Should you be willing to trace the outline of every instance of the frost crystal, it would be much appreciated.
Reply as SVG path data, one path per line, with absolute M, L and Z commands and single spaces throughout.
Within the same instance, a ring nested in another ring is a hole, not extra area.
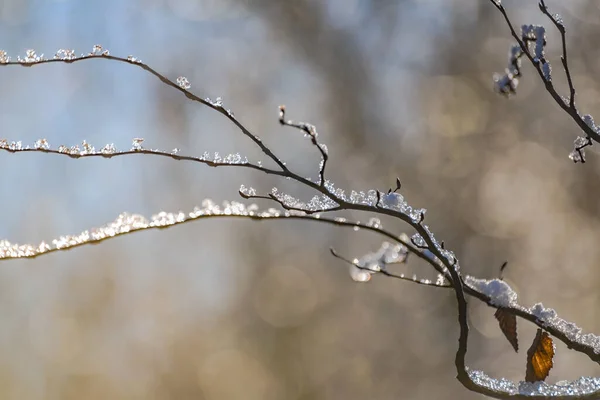
M 385 242 L 381 245 L 380 249 L 373 253 L 369 253 L 358 259 L 353 260 L 353 265 L 350 265 L 349 270 L 351 278 L 358 282 L 366 282 L 370 280 L 372 273 L 379 272 L 386 269 L 388 264 L 396 264 L 405 262 L 408 255 L 408 249 L 401 244 L 393 244 Z
M 247 188 L 246 186 L 242 184 L 240 187 L 239 192 L 243 194 L 244 196 L 251 197 L 256 196 L 256 191 L 255 189 L 251 187 Z
M 585 162 L 585 148 L 593 145 L 592 144 L 591 138 L 587 137 L 578 136 L 574 141 L 573 147 L 574 145 L 573 151 L 569 154 L 569 158 L 576 163 L 581 162 Z M 595 125 L 592 117 L 588 115 L 584 116 L 584 121 L 593 129 L 597 131 L 598 127 Z
M 546 81 L 551 81 L 551 66 L 549 62 L 545 61 L 542 65 L 542 72 Z
M 21 58 L 19 55 L 17 58 L 18 62 L 23 63 L 35 63 L 43 60 L 43 54 L 39 56 L 38 57 L 34 49 L 28 49 L 27 51 L 26 49 L 26 54 L 25 58 Z
M 505 75 L 495 74 L 493 75 L 494 87 L 496 91 L 507 96 L 515 93 L 519 82 L 518 78 L 521 74 L 521 57 L 523 53 L 521 48 L 518 44 L 510 46 L 508 57 L 508 66 L 505 70 Z
M 143 138 L 135 138 L 132 140 L 132 144 L 131 151 L 139 151 L 144 150 L 142 146 L 142 144 L 144 140 Z
M 186 90 L 191 88 L 191 85 L 186 77 L 181 76 L 179 77 L 178 77 L 176 81 L 179 87 L 180 87 Z
M 530 43 L 534 42 L 535 44 L 533 54 L 534 61 L 537 62 L 543 61 L 545 59 L 544 48 L 546 44 L 545 29 L 542 25 L 522 25 L 522 38 L 529 48 L 530 47 Z
M 479 279 L 467 275 L 464 280 L 467 285 L 473 289 L 488 296 L 490 299 L 491 304 L 501 307 L 508 307 L 516 305 L 517 295 L 507 283 L 498 279 L 489 280 Z
M 103 51 L 102 45 L 98 44 L 97 44 L 93 46 L 92 51 L 90 54 L 93 55 L 102 55 Z
M 111 155 L 117 152 L 116 148 L 115 148 L 114 144 L 111 143 L 106 145 L 101 149 L 101 153 L 104 155 Z
M 320 143 L 319 146 L 321 150 L 322 150 L 325 155 L 328 155 L 328 149 L 327 145 Z
M 131 55 L 128 55 L 126 59 L 127 59 L 127 61 L 134 63 L 142 63 L 141 59 L 139 59 Z
M 47 140 L 43 138 L 39 139 L 34 143 L 34 148 L 36 149 L 45 150 L 49 149 L 49 144 Z
M 54 56 L 54 59 L 67 60 L 72 60 L 76 58 L 76 56 L 74 50 L 66 49 L 58 49 Z
M 290 195 L 278 192 L 280 191 L 276 188 L 271 189 L 271 195 L 274 197 L 286 207 L 301 210 L 308 212 L 323 211 L 339 207 L 339 205 L 328 197 L 324 195 L 319 196 L 315 195 L 307 204 Z
M 90 145 L 87 141 L 83 140 L 82 145 L 82 149 L 80 153 L 80 155 L 95 154 L 96 152 L 94 146 Z
M 6 51 L 2 50 L 0 50 L 0 64 L 4 64 L 9 63 L 11 58 L 7 55 Z

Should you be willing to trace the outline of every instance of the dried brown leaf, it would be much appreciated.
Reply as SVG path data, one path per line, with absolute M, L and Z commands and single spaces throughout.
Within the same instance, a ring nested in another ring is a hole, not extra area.
M 527 367 L 525 381 L 530 382 L 543 381 L 548 375 L 550 370 L 553 366 L 553 359 L 555 352 L 553 341 L 549 334 L 541 329 L 538 329 L 536 335 L 530 348 L 527 353 Z
M 498 308 L 494 315 L 497 320 L 498 320 L 500 328 L 505 336 L 516 352 L 518 352 L 517 320 L 515 315 L 510 313 L 506 309 Z

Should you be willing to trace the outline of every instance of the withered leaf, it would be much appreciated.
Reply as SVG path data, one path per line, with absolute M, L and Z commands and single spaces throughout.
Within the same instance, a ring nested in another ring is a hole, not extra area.
M 518 352 L 517 322 L 515 315 L 510 313 L 504 308 L 498 308 L 494 315 L 497 320 L 498 320 L 500 328 L 505 336 L 516 352 Z
M 541 329 L 538 329 L 536 335 L 530 348 L 527 353 L 527 367 L 525 381 L 530 382 L 543 381 L 548 375 L 550 370 L 553 366 L 553 357 L 555 353 L 555 349 L 552 339 L 549 334 Z

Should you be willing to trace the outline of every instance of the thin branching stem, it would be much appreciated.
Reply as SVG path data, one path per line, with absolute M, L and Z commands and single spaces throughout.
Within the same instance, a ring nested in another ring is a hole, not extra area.
M 540 63 L 535 60 L 528 48 L 527 44 L 524 42 L 516 31 L 503 5 L 499 2 L 494 0 L 490 0 L 493 5 L 500 11 L 513 37 L 517 42 L 526 56 L 537 71 L 545 86 L 546 90 L 554 100 L 571 118 L 583 131 L 588 137 L 596 143 L 600 143 L 600 134 L 586 124 L 577 109 L 574 102 L 575 96 L 575 90 L 569 71 L 567 76 L 571 93 L 569 101 L 565 102 L 560 94 L 556 90 L 551 80 L 546 79 L 542 70 Z M 564 33 L 560 31 L 563 38 L 563 55 L 564 59 L 563 64 L 566 73 L 568 71 L 566 68 L 567 63 L 566 52 L 566 39 L 564 39 Z M 547 7 L 543 7 L 545 8 L 547 12 Z

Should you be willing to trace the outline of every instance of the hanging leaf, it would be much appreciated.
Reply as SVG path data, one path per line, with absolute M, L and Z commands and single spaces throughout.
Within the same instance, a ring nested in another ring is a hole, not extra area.
M 550 370 L 553 366 L 553 357 L 555 353 L 555 349 L 552 339 L 547 332 L 538 329 L 536 335 L 530 348 L 527 353 L 527 367 L 525 381 L 530 382 L 543 381 L 548 375 Z
M 494 315 L 497 320 L 498 320 L 500 328 L 505 336 L 516 352 L 518 352 L 517 322 L 515 315 L 510 313 L 504 308 L 498 308 Z

